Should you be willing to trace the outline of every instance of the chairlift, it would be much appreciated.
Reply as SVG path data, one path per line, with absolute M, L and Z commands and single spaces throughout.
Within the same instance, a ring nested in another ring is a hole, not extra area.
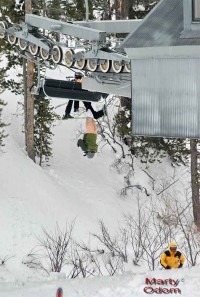
M 82 83 L 78 82 L 77 83 L 74 79 L 70 79 L 70 77 L 66 77 L 66 80 L 60 80 L 44 77 L 42 80 L 40 73 L 40 62 L 36 65 L 38 66 L 38 70 L 37 85 L 34 89 L 32 86 L 31 91 L 32 95 L 39 96 L 41 96 L 51 98 L 70 99 L 80 101 L 99 102 L 102 98 L 106 99 L 108 95 L 107 93 L 89 91 L 85 89 L 82 88 Z M 75 72 L 75 76 L 81 77 L 84 75 L 80 72 Z
M 46 96 L 51 98 L 51 97 L 63 99 L 70 99 L 74 100 L 83 101 L 97 102 L 101 100 L 103 98 L 105 99 L 108 95 L 109 94 L 98 92 L 93 92 L 82 88 L 82 84 L 78 82 L 72 81 L 62 80 L 58 80 L 49 78 L 45 78 L 42 82 L 39 87 L 38 94 L 40 96 Z

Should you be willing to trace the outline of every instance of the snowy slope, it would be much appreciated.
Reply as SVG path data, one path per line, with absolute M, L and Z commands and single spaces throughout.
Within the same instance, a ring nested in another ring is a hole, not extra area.
M 5 141 L 5 153 L 0 155 L 1 168 L 0 179 L 1 196 L 0 201 L 1 244 L 0 249 L 0 255 L 14 255 L 21 258 L 23 253 L 27 253 L 34 245 L 34 237 L 41 231 L 41 227 L 45 227 L 49 229 L 53 228 L 56 222 L 62 225 L 76 218 L 75 232 L 79 238 L 83 239 L 94 226 L 98 227 L 97 220 L 103 218 L 110 225 L 116 225 L 121 213 L 133 205 L 133 201 L 128 201 L 124 202 L 116 197 L 116 188 L 117 180 L 112 182 L 113 176 L 109 177 L 109 161 L 99 162 L 94 171 L 94 160 L 90 164 L 82 155 L 73 141 L 70 148 L 69 144 L 73 133 L 71 125 L 77 124 L 74 122 L 59 122 L 55 129 L 55 133 L 59 133 L 60 128 L 60 135 L 57 139 L 59 146 L 54 153 L 54 157 L 52 166 L 49 170 L 44 170 L 30 160 L 26 155 L 23 149 L 16 140 L 16 126 L 15 115 L 12 115 L 9 130 L 9 136 Z
M 22 264 L 23 259 L 37 243 L 37 236 L 40 235 L 43 227 L 52 230 L 57 222 L 62 226 L 75 219 L 74 237 L 78 240 L 88 240 L 88 234 L 99 230 L 98 221 L 102 219 L 113 233 L 119 228 L 118 224 L 122 219 L 124 213 L 130 213 L 134 216 L 137 212 L 136 205 L 137 189 L 125 199 L 120 198 L 118 194 L 123 186 L 123 175 L 110 168 L 111 164 L 116 157 L 108 146 L 102 148 L 94 159 L 88 160 L 76 145 L 80 131 L 84 131 L 84 120 L 57 121 L 53 130 L 54 134 L 53 141 L 53 157 L 50 161 L 50 167 L 41 168 L 27 157 L 24 147 L 23 120 L 22 111 L 17 102 L 23 102 L 23 98 L 6 91 L 0 97 L 9 103 L 4 109 L 3 114 L 4 121 L 11 124 L 6 129 L 9 135 L 5 140 L 4 152 L 0 154 L 0 257 L 6 256 L 11 257 L 6 264 L 5 268 L 0 266 L 0 297 L 35 296 L 55 296 L 55 291 L 58 286 L 62 286 L 66 296 L 144 296 L 143 289 L 145 285 L 146 274 L 135 275 L 131 274 L 120 277 L 79 280 L 66 280 L 52 281 L 52 275 L 49 279 L 43 274 L 31 271 Z M 195 268 L 191 270 L 184 269 L 169 275 L 164 271 L 151 272 L 151 277 L 164 278 L 174 277 L 187 280 L 181 285 L 185 296 L 191 291 L 193 296 L 197 296 L 199 284 L 197 277 L 199 270 Z M 174 175 L 174 168 L 171 167 L 165 162 L 160 166 L 152 165 L 148 170 L 157 182 L 155 188 L 159 191 L 159 185 Z M 187 167 L 176 170 L 176 174 L 179 180 L 171 190 L 179 196 L 183 195 L 183 187 L 189 183 L 189 176 Z M 135 184 L 139 183 L 153 193 L 151 180 L 143 170 L 142 165 L 135 160 Z M 49 73 L 50 77 L 65 78 L 66 72 L 58 68 L 57 72 Z M 52 103 L 55 107 L 65 102 L 65 100 L 53 99 Z M 64 112 L 65 105 L 55 109 L 61 116 Z M 98 103 L 97 108 L 101 107 L 103 103 Z M 140 193 L 142 199 L 146 194 Z
M 51 166 L 44 169 L 33 163 L 26 155 L 24 147 L 23 116 L 21 108 L 16 102 L 23 102 L 22 96 L 16 96 L 10 92 L 6 92 L 0 96 L 9 104 L 4 108 L 3 118 L 5 122 L 11 124 L 5 129 L 9 134 L 5 141 L 4 153 L 0 154 L 1 169 L 0 176 L 0 185 L 1 191 L 0 202 L 1 206 L 0 210 L 1 236 L 0 255 L 12 257 L 8 262 L 9 271 L 4 276 L 4 271 L 0 271 L 0 277 L 2 275 L 2 279 L 22 279 L 27 272 L 21 264 L 22 260 L 27 254 L 36 244 L 36 237 L 41 234 L 43 226 L 48 230 L 52 230 L 57 222 L 61 227 L 65 226 L 66 222 L 70 222 L 75 219 L 75 224 L 74 235 L 79 241 L 88 238 L 89 232 L 94 232 L 99 229 L 98 222 L 101 218 L 112 230 L 118 229 L 118 223 L 126 211 L 134 208 L 134 200 L 130 198 L 125 200 L 119 199 L 117 192 L 119 185 L 123 186 L 123 179 L 115 172 L 111 171 L 110 166 L 113 155 L 110 149 L 104 150 L 104 154 L 100 153 L 95 159 L 89 160 L 83 156 L 81 150 L 77 148 L 76 141 L 76 134 L 78 130 L 84 131 L 84 120 L 62 121 L 57 121 L 53 131 L 55 135 L 53 141 L 53 157 L 50 162 Z M 58 109 L 58 113 L 63 114 L 65 106 Z M 55 100 L 55 106 L 65 101 L 59 101 Z M 59 72 L 59 79 L 61 75 Z
M 62 288 L 63 292 L 63 297 L 132 297 L 157 296 L 161 294 L 169 294 L 170 296 L 179 295 L 185 297 L 199 297 L 200 284 L 199 277 L 200 269 L 194 268 L 192 269 L 184 269 L 170 272 L 166 271 L 153 272 L 146 274 L 130 274 L 121 276 L 105 277 L 89 279 L 73 280 L 52 280 L 34 283 L 14 283 L 0 284 L 0 296 L 3 297 L 56 297 L 57 288 Z M 153 284 L 154 279 L 156 280 L 157 284 Z

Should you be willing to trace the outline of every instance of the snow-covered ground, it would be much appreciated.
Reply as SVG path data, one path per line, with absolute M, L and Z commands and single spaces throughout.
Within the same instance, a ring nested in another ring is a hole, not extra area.
M 0 297 L 8 296 L 13 297 L 47 297 L 55 296 L 57 287 L 63 287 L 64 296 L 112 297 L 144 296 L 149 294 L 156 296 L 162 292 L 152 294 L 151 288 L 146 294 L 143 289 L 148 286 L 166 288 L 174 288 L 171 284 L 153 285 L 144 284 L 146 279 L 175 279 L 180 281 L 177 286 L 181 291 L 181 296 L 200 296 L 199 268 L 187 269 L 169 272 L 161 270 L 145 274 L 144 269 L 137 269 L 137 274 L 130 273 L 120 276 L 84 279 L 80 280 L 58 279 L 59 275 L 44 276 L 40 273 L 32 271 L 22 264 L 23 259 L 37 243 L 37 238 L 41 233 L 43 227 L 51 231 L 57 223 L 62 226 L 75 219 L 74 237 L 78 240 L 88 240 L 88 232 L 97 232 L 99 228 L 98 221 L 102 219 L 112 232 L 116 232 L 125 212 L 135 216 L 137 212 L 136 205 L 137 191 L 123 199 L 118 194 L 124 183 L 123 176 L 110 167 L 116 156 L 108 145 L 103 147 L 94 159 L 88 160 L 76 145 L 77 139 L 80 131 L 84 131 L 84 120 L 57 121 L 53 130 L 53 158 L 51 158 L 49 167 L 41 168 L 27 157 L 24 147 L 23 118 L 21 108 L 16 102 L 23 102 L 23 98 L 7 91 L 0 96 L 9 104 L 4 108 L 3 115 L 4 122 L 11 124 L 5 130 L 10 134 L 5 140 L 4 152 L 0 154 L 0 259 L 6 256 L 10 258 L 6 263 L 5 267 L 0 266 Z M 151 166 L 151 173 L 154 178 L 161 181 L 173 176 L 175 170 L 163 161 L 163 165 Z M 142 170 L 142 166 L 139 161 L 135 161 L 135 184 L 139 183 L 152 192 L 151 182 L 147 174 Z M 174 190 L 178 196 L 182 194 L 182 185 L 187 182 L 189 176 L 185 168 L 177 170 L 177 177 L 180 179 Z M 52 77 L 63 79 L 67 75 L 64 70 L 59 70 L 48 74 Z M 65 100 L 53 99 L 52 103 L 55 107 L 65 102 Z M 65 105 L 55 109 L 61 116 L 64 112 Z M 98 108 L 104 103 L 97 103 Z M 65 277 L 61 273 L 60 277 Z
M 103 277 L 84 279 L 64 280 L 55 280 L 56 276 L 46 281 L 34 282 L 30 282 L 0 283 L 0 297 L 57 297 L 56 294 L 58 288 L 62 288 L 63 293 L 63 297 L 132 297 L 157 296 L 161 294 L 169 294 L 170 296 L 179 295 L 185 297 L 199 297 L 200 283 L 199 277 L 200 269 L 198 268 L 191 269 L 186 269 L 170 271 L 158 271 L 145 274 L 129 274 L 121 276 Z

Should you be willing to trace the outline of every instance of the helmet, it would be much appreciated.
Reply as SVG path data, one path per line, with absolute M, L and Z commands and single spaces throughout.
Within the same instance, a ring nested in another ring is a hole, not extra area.
M 171 250 L 176 250 L 177 249 L 177 245 L 176 242 L 170 242 L 168 246 L 168 249 Z
M 77 79 L 81 79 L 83 76 L 84 75 L 80 72 L 76 72 L 75 75 L 76 80 Z
M 86 156 L 90 159 L 94 157 L 95 156 L 95 152 L 87 152 Z

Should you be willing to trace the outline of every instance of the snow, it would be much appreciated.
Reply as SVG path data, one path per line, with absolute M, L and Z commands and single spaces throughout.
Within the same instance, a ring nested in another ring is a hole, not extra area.
M 37 237 L 41 235 L 42 229 L 52 230 L 57 222 L 62 227 L 68 222 L 75 220 L 74 236 L 78 240 L 88 240 L 89 233 L 99 232 L 98 220 L 103 220 L 113 233 L 118 230 L 119 224 L 122 220 L 124 213 L 130 213 L 134 216 L 137 212 L 136 205 L 136 195 L 129 195 L 124 200 L 118 194 L 124 185 L 123 174 L 116 171 L 111 166 L 119 152 L 115 156 L 109 146 L 101 146 L 98 154 L 94 159 L 88 160 L 76 146 L 80 131 L 84 131 L 84 120 L 57 121 L 53 129 L 53 156 L 48 167 L 41 168 L 27 157 L 24 146 L 23 119 L 22 111 L 17 102 L 23 102 L 23 98 L 7 91 L 0 95 L 8 104 L 3 111 L 3 121 L 11 124 L 5 129 L 10 135 L 4 140 L 5 146 L 0 154 L 0 187 L 1 191 L 0 198 L 0 257 L 10 257 L 4 267 L 0 265 L 0 297 L 46 297 L 56 296 L 57 287 L 63 287 L 63 296 L 84 297 L 119 297 L 144 296 L 149 295 L 144 292 L 146 278 L 153 279 L 175 279 L 181 280 L 177 287 L 181 289 L 181 296 L 199 296 L 200 283 L 199 276 L 200 271 L 199 267 L 168 271 L 159 270 L 152 272 L 140 267 L 123 275 L 70 280 L 65 278 L 65 273 L 58 274 L 52 273 L 49 277 L 44 273 L 33 271 L 22 264 L 23 259 L 37 243 Z M 150 175 L 162 182 L 173 177 L 175 169 L 163 162 L 163 166 L 154 164 L 149 169 Z M 144 171 L 145 167 L 136 161 L 135 168 L 135 184 L 140 184 L 152 194 L 151 180 Z M 188 168 L 177 169 L 176 174 L 180 181 L 172 191 L 176 191 L 177 195 L 182 195 L 182 185 L 188 183 Z M 47 72 L 48 76 L 63 79 L 68 75 L 72 75 L 59 68 L 55 71 Z M 51 103 L 55 106 L 64 104 L 65 100 L 53 99 Z M 61 116 L 64 112 L 65 105 L 55 109 Z M 152 287 L 159 287 L 172 288 L 172 285 L 152 285 Z M 99 102 L 96 107 L 100 108 L 104 102 Z M 155 292 L 152 296 L 158 296 Z
M 153 273 L 143 274 L 129 274 L 121 276 L 104 277 L 76 280 L 78 279 L 68 280 L 59 279 L 55 280 L 55 276 L 48 280 L 35 283 L 0 283 L 0 296 L 5 297 L 9 296 L 16 297 L 42 297 L 46 296 L 51 297 L 56 297 L 56 292 L 58 288 L 62 288 L 63 292 L 63 297 L 67 296 L 80 297 L 130 297 L 135 296 L 142 297 L 150 295 L 156 297 L 159 293 L 148 294 L 144 291 L 148 286 L 147 292 L 152 292 L 152 288 L 154 289 L 169 290 L 179 289 L 176 294 L 174 291 L 170 295 L 180 294 L 180 296 L 186 297 L 190 296 L 199 297 L 199 290 L 200 286 L 199 275 L 200 270 L 195 268 L 191 269 L 184 269 L 176 271 L 166 272 L 168 271 L 157 271 Z M 154 278 L 158 281 L 162 280 L 168 284 L 156 285 L 146 284 L 147 277 L 150 282 L 152 282 Z M 176 286 L 174 282 L 178 283 Z

